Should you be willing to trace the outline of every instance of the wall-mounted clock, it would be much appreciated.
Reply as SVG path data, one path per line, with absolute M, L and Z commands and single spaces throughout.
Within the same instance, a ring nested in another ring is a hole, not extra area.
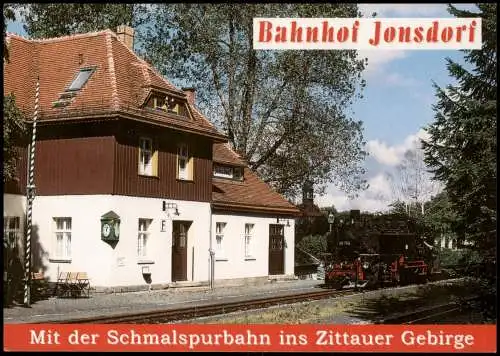
M 120 222 L 120 218 L 117 214 L 111 211 L 101 216 L 101 239 L 107 242 L 117 242 L 119 239 Z

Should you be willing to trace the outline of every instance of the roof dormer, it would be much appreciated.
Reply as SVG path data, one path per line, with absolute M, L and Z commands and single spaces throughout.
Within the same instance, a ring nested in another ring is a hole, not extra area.
M 152 89 L 150 93 L 147 97 L 145 101 L 144 107 L 148 109 L 166 113 L 172 114 L 191 119 L 191 115 L 187 104 L 187 100 L 176 95 L 172 94 L 166 93 L 162 91 Z

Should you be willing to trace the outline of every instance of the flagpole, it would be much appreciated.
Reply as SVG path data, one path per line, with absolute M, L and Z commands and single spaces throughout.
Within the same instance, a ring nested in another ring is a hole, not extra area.
M 32 223 L 32 215 L 33 201 L 35 197 L 34 171 L 35 165 L 35 154 L 36 132 L 36 124 L 38 115 L 39 97 L 39 91 L 40 85 L 38 76 L 37 80 L 35 96 L 35 103 L 33 120 L 32 135 L 29 159 L 29 172 L 28 183 L 26 188 L 27 200 L 27 215 L 26 219 L 27 223 L 27 228 L 25 248 L 25 274 L 24 297 L 24 305 L 29 308 L 31 301 L 30 291 L 31 277 L 31 245 Z

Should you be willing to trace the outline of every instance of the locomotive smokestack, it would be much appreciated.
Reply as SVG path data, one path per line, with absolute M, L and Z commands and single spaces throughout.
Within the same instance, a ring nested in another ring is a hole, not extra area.
M 356 220 L 356 221 L 360 219 L 360 210 L 350 210 L 350 216 L 351 220 Z

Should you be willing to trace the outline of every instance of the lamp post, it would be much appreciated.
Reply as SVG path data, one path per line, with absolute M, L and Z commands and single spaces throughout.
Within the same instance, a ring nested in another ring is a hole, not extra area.
M 335 215 L 334 217 L 333 211 L 330 211 L 329 215 L 328 215 L 329 231 L 330 232 L 332 232 L 332 226 L 335 220 Z

